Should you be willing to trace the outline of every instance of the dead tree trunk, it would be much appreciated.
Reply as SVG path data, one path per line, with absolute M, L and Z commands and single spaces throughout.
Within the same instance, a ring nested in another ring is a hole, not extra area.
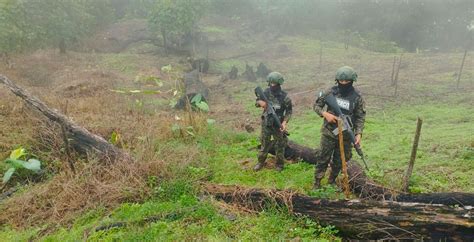
M 0 83 L 2 83 L 16 95 L 21 98 L 34 109 L 46 116 L 47 118 L 65 128 L 69 139 L 71 140 L 71 144 L 78 152 L 86 154 L 91 151 L 99 155 L 102 160 L 114 161 L 116 159 L 122 158 L 130 159 L 129 155 L 114 146 L 101 137 L 94 134 L 73 122 L 71 119 L 55 110 L 50 108 L 37 98 L 15 84 L 5 76 L 0 75 Z
M 408 202 L 432 204 L 441 204 L 449 206 L 474 206 L 474 194 L 470 193 L 455 192 L 441 193 L 422 193 L 414 194 L 406 193 L 393 189 L 385 187 L 375 182 L 366 176 L 363 168 L 357 162 L 348 162 L 348 171 L 350 182 L 350 186 L 353 193 L 357 194 L 360 198 L 374 200 L 383 200 L 403 202 Z
M 207 185 L 206 191 L 218 199 L 226 202 L 240 205 L 258 211 L 263 209 L 269 204 L 275 204 L 288 208 L 291 213 L 310 217 L 324 224 L 330 224 L 336 226 L 341 236 L 353 239 L 429 239 L 433 240 L 456 239 L 464 241 L 472 241 L 474 237 L 474 220 L 472 214 L 472 208 L 464 207 L 455 208 L 443 205 L 393 202 L 383 202 L 356 200 L 333 200 L 313 198 L 287 190 L 278 190 L 248 189 L 232 186 Z
M 450 206 L 474 206 L 474 194 L 470 193 L 453 192 L 449 193 L 436 193 L 414 194 L 405 193 L 391 188 L 386 187 L 377 183 L 368 177 L 363 169 L 356 160 L 351 160 L 347 163 L 348 167 L 349 186 L 352 192 L 363 199 L 385 201 L 412 202 L 444 204 Z M 317 163 L 320 150 L 303 146 L 291 141 L 289 141 L 285 151 L 285 158 L 313 164 L 313 165 Z M 275 154 L 275 151 L 272 147 L 268 153 Z

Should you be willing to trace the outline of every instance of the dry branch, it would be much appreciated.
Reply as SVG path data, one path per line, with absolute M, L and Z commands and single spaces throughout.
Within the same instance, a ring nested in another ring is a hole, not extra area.
M 333 200 L 313 198 L 290 191 L 270 189 L 250 189 L 234 186 L 207 185 L 206 190 L 209 194 L 228 203 L 242 205 L 254 210 L 261 211 L 269 204 L 275 204 L 287 207 L 292 214 L 307 216 L 322 223 L 335 225 L 343 236 L 347 238 L 360 239 L 425 239 L 429 238 L 433 240 L 446 239 L 458 239 L 464 241 L 471 241 L 474 237 L 474 218 L 472 214 L 472 207 L 451 207 L 443 205 L 395 202 L 381 202 L 361 200 Z
M 0 75 L 0 83 L 2 83 L 16 95 L 24 100 L 30 106 L 44 115 L 52 121 L 57 123 L 66 129 L 68 136 L 74 149 L 81 153 L 86 154 L 90 152 L 97 154 L 100 158 L 112 161 L 118 158 L 130 159 L 129 155 L 114 146 L 101 137 L 94 134 L 73 122 L 70 118 L 62 114 L 58 111 L 49 107 L 40 100 L 25 90 L 19 87 L 6 77 L 7 76 Z

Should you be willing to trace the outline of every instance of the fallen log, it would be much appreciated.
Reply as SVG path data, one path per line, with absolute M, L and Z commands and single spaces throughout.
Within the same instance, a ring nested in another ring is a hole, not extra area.
M 237 204 L 258 211 L 265 209 L 267 205 L 274 204 L 285 207 L 294 215 L 303 215 L 316 220 L 325 225 L 330 224 L 335 226 L 343 237 L 353 239 L 419 239 L 473 241 L 474 237 L 474 219 L 472 207 L 453 207 L 437 204 L 428 204 L 393 202 L 382 202 L 363 200 L 333 200 L 313 198 L 287 190 L 263 189 L 250 189 L 234 186 L 211 185 L 204 187 L 208 194 L 228 203 Z
M 470 193 L 453 192 L 447 193 L 430 193 L 412 194 L 399 191 L 397 189 L 389 188 L 377 183 L 368 177 L 363 169 L 356 160 L 353 159 L 348 162 L 348 167 L 349 185 L 352 192 L 353 193 L 359 196 L 359 198 L 373 200 L 384 201 L 411 202 L 433 204 L 441 204 L 451 206 L 474 206 L 474 194 Z M 285 158 L 298 161 L 309 163 L 313 165 L 317 163 L 319 153 L 319 149 L 312 149 L 308 147 L 300 145 L 290 140 L 285 150 Z M 270 153 L 275 154 L 274 149 L 270 148 Z
M 2 83 L 16 95 L 21 98 L 30 106 L 35 110 L 40 112 L 53 122 L 54 122 L 65 128 L 67 135 L 71 142 L 70 143 L 74 149 L 81 153 L 86 154 L 93 151 L 102 160 L 112 161 L 119 158 L 124 159 L 130 159 L 129 155 L 108 142 L 101 137 L 90 132 L 84 128 L 78 125 L 69 118 L 58 111 L 49 107 L 40 100 L 25 90 L 19 87 L 6 77 L 7 76 L 0 75 L 0 83 Z
M 351 190 L 360 197 L 363 198 L 375 200 L 388 200 L 402 202 L 410 202 L 432 204 L 441 204 L 451 206 L 474 206 L 474 194 L 470 193 L 455 192 L 435 193 L 424 193 L 412 194 L 385 187 L 377 183 L 368 177 L 367 177 L 363 168 L 354 160 L 348 163 L 348 171 Z

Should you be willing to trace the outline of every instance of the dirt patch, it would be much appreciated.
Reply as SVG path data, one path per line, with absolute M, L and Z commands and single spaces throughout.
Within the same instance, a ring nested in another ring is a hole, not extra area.
M 113 73 L 96 70 L 92 70 L 88 71 L 84 71 L 74 74 L 73 79 L 66 82 L 59 81 L 65 79 L 60 77 L 56 78 L 58 83 L 59 83 L 55 89 L 55 92 L 64 97 L 73 98 L 90 97 L 99 96 L 105 92 L 109 92 L 114 86 L 121 78 Z
M 147 20 L 141 20 L 135 19 L 133 20 L 128 20 L 113 24 L 106 28 L 106 31 L 99 32 L 95 35 L 89 39 L 84 42 L 83 47 L 86 50 L 92 50 L 96 52 L 105 53 L 117 53 L 122 51 L 126 48 L 133 43 L 149 39 L 151 35 L 147 28 Z

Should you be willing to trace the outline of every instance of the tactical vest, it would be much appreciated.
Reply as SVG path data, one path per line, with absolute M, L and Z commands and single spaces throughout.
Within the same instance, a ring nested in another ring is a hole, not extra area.
M 270 88 L 267 88 L 264 92 L 265 96 L 271 101 L 276 113 L 280 120 L 280 122 L 282 122 L 285 114 L 286 108 L 287 108 L 284 101 L 287 96 L 287 93 L 283 91 L 279 91 L 279 92 L 275 94 L 270 91 Z M 264 121 L 266 122 L 267 126 L 272 126 L 276 127 L 278 126 L 275 122 L 270 122 L 270 120 L 274 120 L 272 118 L 268 117 L 268 113 L 264 112 Z
M 347 115 L 351 117 L 351 120 L 353 124 L 354 122 L 354 117 L 353 115 L 356 103 L 356 101 L 359 96 L 359 94 L 355 89 L 346 96 L 341 95 L 337 86 L 335 86 L 331 88 L 332 95 L 333 94 L 336 99 L 337 103 L 341 110 L 344 115 Z M 335 124 L 330 124 L 331 127 L 337 127 L 337 125 Z M 329 125 L 325 119 L 324 120 L 325 125 Z M 333 115 L 335 111 L 330 110 Z
M 333 94 L 336 98 L 338 105 L 340 108 L 343 114 L 352 116 L 355 107 L 355 103 L 359 95 L 355 90 L 354 90 L 348 94 L 350 95 L 345 96 L 341 96 L 341 95 L 337 86 L 335 86 L 331 88 L 331 90 Z

